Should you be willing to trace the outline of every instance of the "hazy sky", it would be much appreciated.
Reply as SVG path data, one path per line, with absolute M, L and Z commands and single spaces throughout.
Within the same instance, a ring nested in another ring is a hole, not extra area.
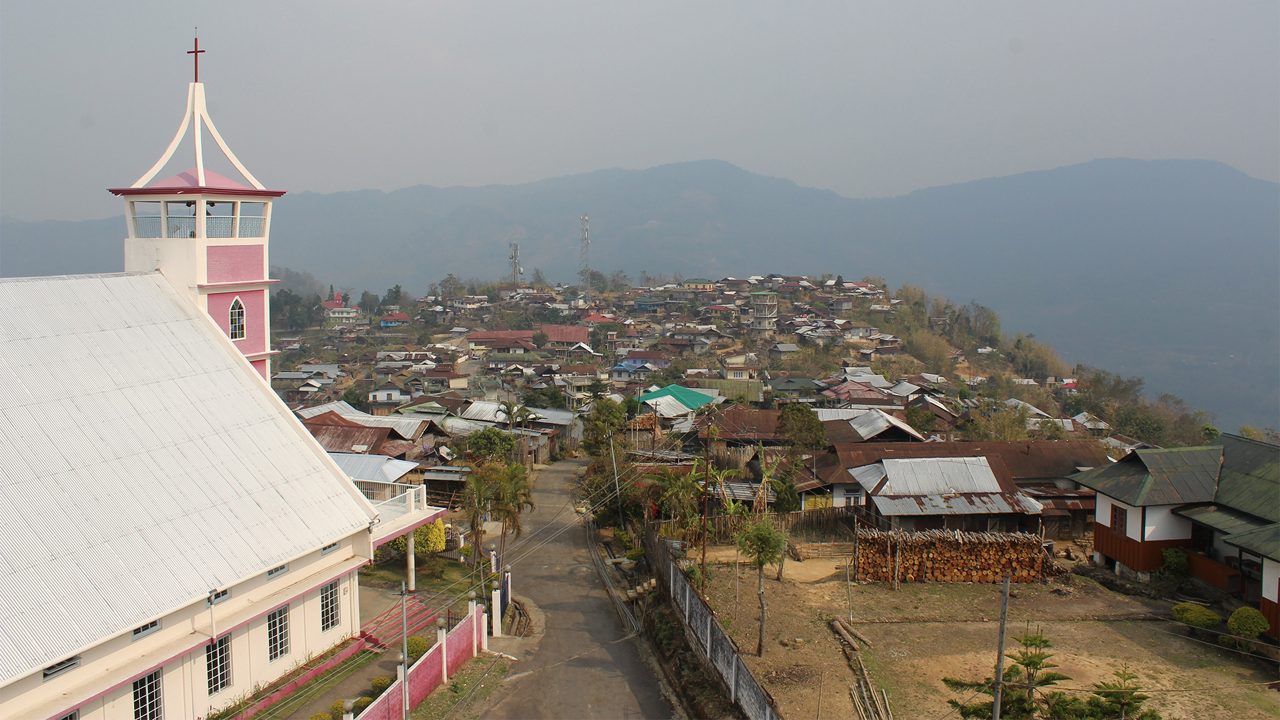
M 608 167 L 638 168 L 710 157 L 855 197 L 899 194 L 923 187 L 1110 157 L 1217 159 L 1262 179 L 1280 180 L 1280 2 L 1258 2 L 816 2 L 689 1 L 665 2 L 133 2 L 0 0 L 0 213 L 23 219 L 106 217 L 122 208 L 103 188 L 129 184 L 160 156 L 180 120 L 189 79 L 192 25 L 201 27 L 202 72 L 214 121 L 243 162 L 269 187 L 297 191 L 520 182 Z

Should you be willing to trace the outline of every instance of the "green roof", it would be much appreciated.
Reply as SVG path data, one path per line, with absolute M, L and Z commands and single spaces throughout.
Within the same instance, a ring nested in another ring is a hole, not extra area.
M 1222 435 L 1223 463 L 1214 503 L 1242 510 L 1272 522 L 1280 522 L 1280 446 L 1233 435 Z
M 691 410 L 696 410 L 712 402 L 714 398 L 706 394 L 681 386 L 673 384 L 659 390 L 639 396 L 638 401 L 643 402 L 656 398 L 670 396 Z
M 1189 503 L 1207 503 L 1213 501 L 1222 457 L 1222 448 L 1218 446 L 1168 449 L 1137 449 L 1116 463 L 1075 474 L 1072 479 L 1089 488 L 1133 506 L 1171 505 Z
M 1217 504 L 1199 505 L 1175 509 L 1174 512 L 1195 522 L 1214 528 L 1225 535 L 1229 535 L 1251 531 L 1269 525 L 1267 521 L 1259 519 L 1251 515 Z
M 1280 561 L 1280 523 L 1274 523 L 1261 528 L 1228 536 L 1224 538 L 1226 542 L 1251 553 L 1265 557 L 1273 560 Z

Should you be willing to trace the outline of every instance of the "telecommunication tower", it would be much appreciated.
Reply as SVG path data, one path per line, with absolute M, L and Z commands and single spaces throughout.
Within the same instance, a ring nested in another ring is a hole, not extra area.
M 589 235 L 589 217 L 586 213 L 580 217 L 581 229 L 580 262 L 580 278 L 582 286 L 582 293 L 584 297 L 588 297 L 590 293 L 590 276 L 589 253 L 590 242 Z
M 520 263 L 519 248 L 519 244 L 512 240 L 509 244 L 509 260 L 511 264 L 511 281 L 514 287 L 519 287 L 521 283 L 523 273 L 523 269 Z

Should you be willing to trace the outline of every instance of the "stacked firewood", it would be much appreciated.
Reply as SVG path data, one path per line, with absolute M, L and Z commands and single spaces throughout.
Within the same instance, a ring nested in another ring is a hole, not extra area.
M 913 532 L 892 532 L 864 529 L 858 531 L 857 543 L 798 544 L 794 550 L 800 558 L 825 557 L 841 557 L 856 562 L 850 573 L 856 579 L 883 582 L 964 582 L 997 583 L 1007 575 L 1015 582 L 1032 582 L 1042 579 L 1050 569 L 1040 536 L 1023 533 L 967 532 L 940 530 Z

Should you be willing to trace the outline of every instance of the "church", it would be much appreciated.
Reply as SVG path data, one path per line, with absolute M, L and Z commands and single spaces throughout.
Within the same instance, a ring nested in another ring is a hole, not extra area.
M 369 562 L 376 547 L 435 519 L 442 510 L 428 506 L 420 489 L 384 488 L 369 500 L 343 472 L 270 389 L 268 244 L 273 201 L 284 192 L 266 189 L 242 164 L 212 124 L 199 78 L 197 40 L 196 70 L 179 130 L 158 161 L 131 185 L 109 190 L 125 202 L 124 273 L 0 280 L 0 458 L 0 717 L 74 720 L 200 718 L 230 706 L 361 631 L 357 569 Z M 194 151 L 193 167 L 157 180 L 186 138 Z M 242 179 L 236 180 L 206 168 L 204 151 L 212 144 Z

